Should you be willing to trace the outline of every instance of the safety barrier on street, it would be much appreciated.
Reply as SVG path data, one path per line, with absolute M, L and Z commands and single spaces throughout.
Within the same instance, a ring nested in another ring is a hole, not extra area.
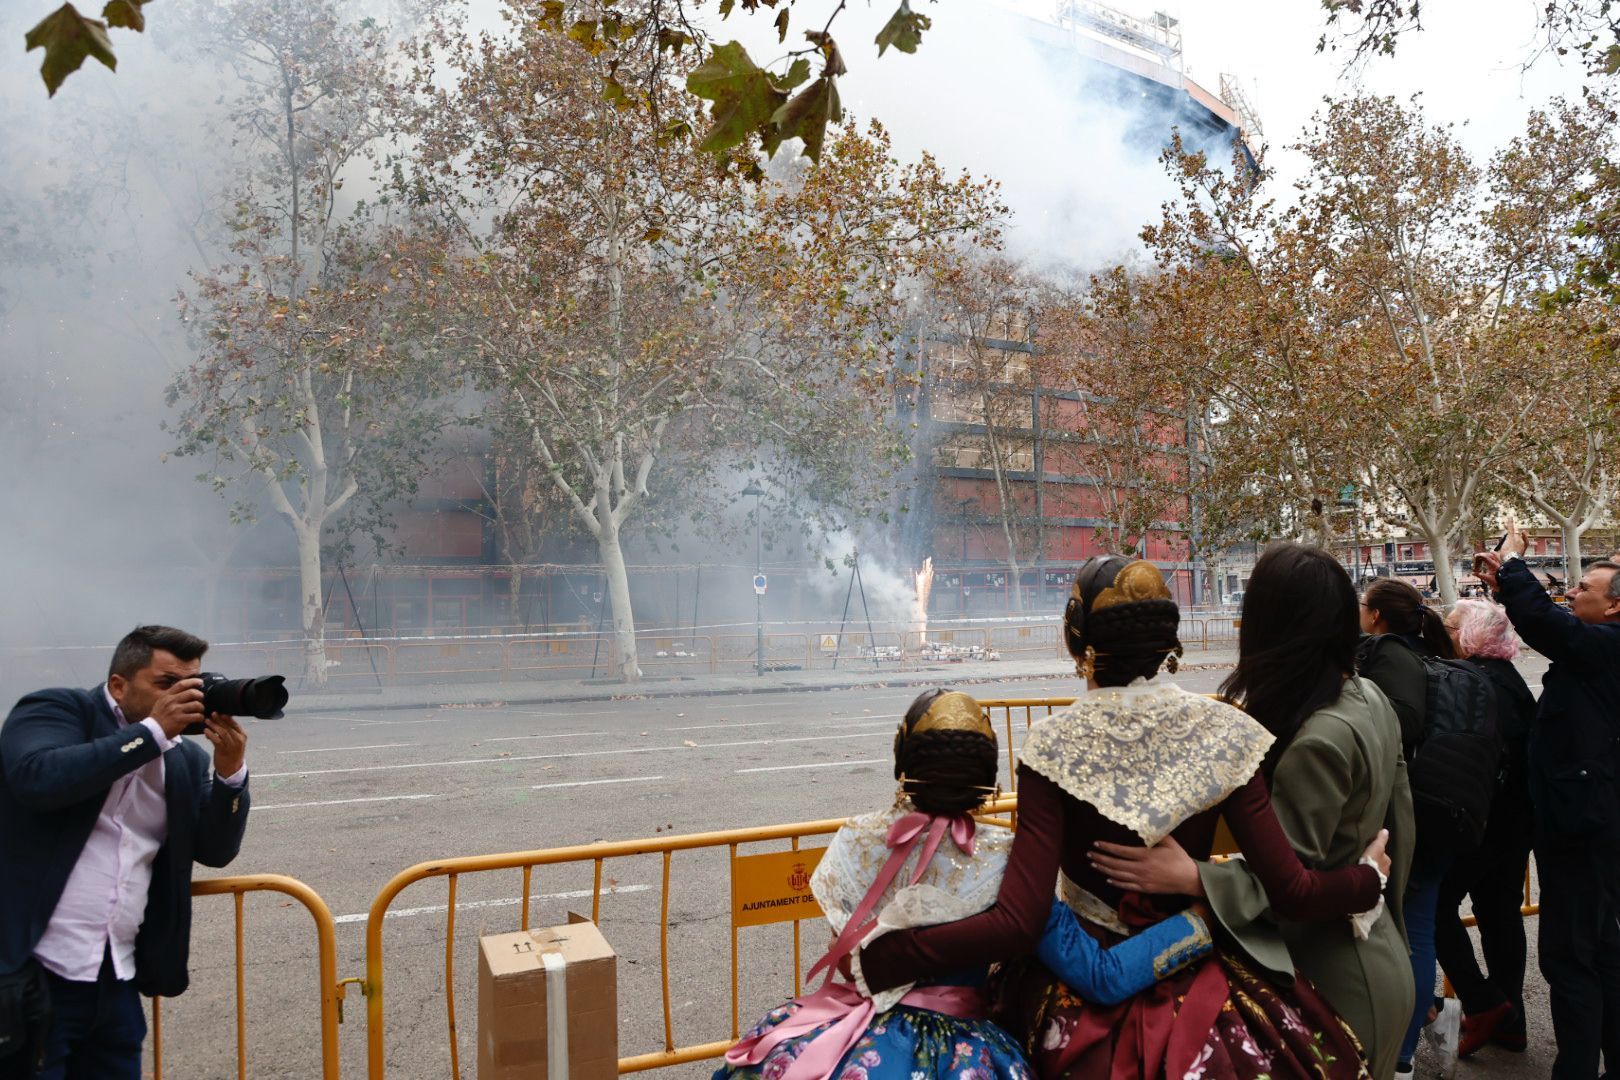
M 317 941 L 318 1006 L 323 1080 L 339 1080 L 338 1028 L 343 990 L 336 976 L 335 923 L 327 903 L 305 883 L 284 875 L 265 874 L 199 880 L 192 883 L 192 897 L 229 895 L 233 897 L 235 920 L 235 1031 L 238 1079 L 247 1077 L 247 1014 L 245 988 L 244 898 L 246 893 L 261 891 L 281 893 L 304 905 L 314 919 Z M 152 999 L 151 1041 L 155 1079 L 162 1080 L 164 1067 L 161 999 Z
M 455 991 L 455 936 L 458 883 L 467 875 L 518 870 L 522 879 L 520 927 L 528 930 L 534 869 L 587 864 L 592 867 L 591 918 L 600 923 L 605 865 L 608 861 L 639 856 L 661 856 L 659 954 L 664 1047 L 620 1058 L 619 1073 L 635 1072 L 716 1057 L 724 1053 L 741 1034 L 740 963 L 739 931 L 743 926 L 732 909 L 729 959 L 731 1014 L 729 1037 L 678 1045 L 673 1018 L 669 939 L 672 866 L 676 852 L 725 849 L 729 852 L 727 883 L 715 883 L 710 893 L 729 898 L 738 881 L 739 861 L 757 854 L 738 852 L 745 845 L 789 841 L 785 854 L 800 851 L 801 840 L 833 834 L 846 819 L 828 820 L 468 857 L 421 863 L 400 872 L 381 891 L 371 906 L 366 927 L 366 974 L 363 986 L 367 1001 L 368 1073 L 371 1080 L 383 1080 L 386 1074 L 386 1053 L 383 924 L 395 899 L 408 886 L 433 877 L 446 879 L 448 896 L 444 933 L 445 953 L 443 976 L 451 1074 L 459 1079 L 461 1075 Z M 800 919 L 820 916 L 815 910 L 782 919 L 793 922 L 793 995 L 801 991 Z M 1008 795 L 986 806 L 986 815 L 1010 813 L 1016 800 Z M 692 985 L 692 979 L 683 977 L 682 986 Z
M 999 727 L 1004 733 L 1003 742 L 1009 769 L 1008 791 L 1016 792 L 1017 750 L 1023 739 L 1015 738 L 1015 718 L 1021 718 L 1025 732 L 1037 721 L 1049 716 L 1057 710 L 1071 705 L 1076 699 L 1072 697 L 981 699 L 979 703 L 993 724 L 1000 720 Z

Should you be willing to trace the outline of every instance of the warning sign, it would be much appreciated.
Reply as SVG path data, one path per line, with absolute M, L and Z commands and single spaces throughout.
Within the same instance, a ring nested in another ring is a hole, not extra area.
M 752 926 L 821 917 L 822 911 L 810 890 L 810 877 L 827 849 L 816 848 L 803 850 L 738 857 L 732 860 L 733 926 Z
M 836 635 L 830 634 L 824 634 L 820 636 L 820 649 L 824 652 L 835 652 L 838 648 L 838 640 Z

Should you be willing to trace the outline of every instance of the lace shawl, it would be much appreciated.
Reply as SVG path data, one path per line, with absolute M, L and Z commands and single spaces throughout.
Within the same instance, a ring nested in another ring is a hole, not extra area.
M 1076 798 L 1093 806 L 1105 817 L 1135 832 L 1147 846 L 1155 844 L 1192 815 L 1217 804 L 1252 778 L 1274 738 L 1261 725 L 1234 706 L 1167 684 L 1150 684 L 1140 680 L 1128 687 L 1096 689 L 1034 726 L 1021 749 L 1020 760 Z
M 907 886 L 921 851 L 921 845 L 909 855 L 896 879 L 879 899 L 876 909 L 878 924 L 863 940 L 862 946 L 893 930 L 930 926 L 955 921 L 988 910 L 995 902 L 1012 844 L 1012 832 L 1003 828 L 980 824 L 975 837 L 975 855 L 965 855 L 946 836 L 916 886 Z M 892 852 L 885 843 L 891 825 L 913 809 L 908 802 L 900 807 L 852 818 L 835 835 L 811 879 L 811 889 L 822 909 L 835 937 L 841 932 Z M 910 983 L 872 994 L 878 1013 L 895 1005 L 915 984 Z M 865 988 L 856 966 L 857 981 Z

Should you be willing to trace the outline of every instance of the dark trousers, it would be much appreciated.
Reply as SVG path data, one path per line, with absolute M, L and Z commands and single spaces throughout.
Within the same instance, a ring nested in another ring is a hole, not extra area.
M 1438 961 L 1456 990 L 1466 1014 L 1475 1015 L 1507 1002 L 1521 1011 L 1514 1025 L 1522 1030 L 1522 997 L 1527 958 L 1525 924 L 1521 909 L 1525 869 L 1531 846 L 1528 798 L 1510 801 L 1499 795 L 1480 846 L 1458 855 L 1441 886 L 1435 940 Z M 1466 896 L 1471 899 L 1489 975 L 1481 973 L 1470 938 L 1461 921 L 1459 907 Z
M 147 1030 L 144 1011 L 133 981 L 116 979 L 110 954 L 105 956 L 96 982 L 72 982 L 47 972 L 53 1015 L 40 1080 L 142 1080 L 142 1046 Z
M 1557 1050 L 1552 1076 L 1557 1080 L 1592 1080 L 1600 1075 L 1600 1057 L 1612 1072 L 1620 1072 L 1620 848 L 1608 843 L 1577 846 L 1545 842 L 1536 848 L 1536 864 L 1540 883 L 1539 954 L 1541 972 L 1547 982 Z

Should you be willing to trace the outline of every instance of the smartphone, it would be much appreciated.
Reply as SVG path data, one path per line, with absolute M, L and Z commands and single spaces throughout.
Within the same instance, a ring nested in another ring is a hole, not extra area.
M 1500 551 L 1505 543 L 1507 533 L 1504 533 L 1495 544 L 1492 549 L 1494 551 Z

